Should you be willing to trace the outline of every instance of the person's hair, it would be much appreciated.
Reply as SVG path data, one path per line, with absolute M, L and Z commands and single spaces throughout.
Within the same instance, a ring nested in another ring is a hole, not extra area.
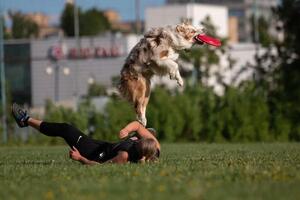
M 143 138 L 139 140 L 137 146 L 137 150 L 138 150 L 141 157 L 143 157 L 143 156 L 148 159 L 146 160 L 151 160 L 155 155 L 157 151 L 156 141 L 154 139 L 150 138 Z

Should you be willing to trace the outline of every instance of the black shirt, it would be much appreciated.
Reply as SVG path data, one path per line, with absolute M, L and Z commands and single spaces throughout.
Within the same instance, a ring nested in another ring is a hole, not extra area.
M 113 158 L 117 155 L 119 151 L 124 151 L 128 153 L 128 161 L 136 163 L 137 161 L 141 159 L 141 157 L 136 147 L 137 145 L 137 141 L 139 140 L 133 140 L 129 137 L 128 139 L 120 141 L 121 142 L 113 143 L 99 141 L 99 147 L 91 157 L 91 160 L 101 163 L 105 162 Z
M 128 161 L 131 162 L 136 163 L 143 157 L 139 153 L 137 149 L 137 144 L 139 140 L 135 135 L 132 135 L 132 136 L 126 139 L 116 143 L 111 143 L 107 142 L 99 141 L 99 147 L 95 152 L 90 159 L 100 163 L 103 163 L 117 156 L 119 151 L 124 151 L 128 153 Z M 156 157 L 159 158 L 160 154 L 160 152 L 158 148 L 157 150 Z

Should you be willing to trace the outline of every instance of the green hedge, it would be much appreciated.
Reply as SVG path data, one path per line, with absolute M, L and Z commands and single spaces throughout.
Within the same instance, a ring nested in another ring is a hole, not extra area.
M 150 102 L 147 109 L 148 127 L 155 127 L 158 131 L 158 136 L 160 140 L 169 142 L 180 141 L 191 141 L 196 142 L 200 141 L 211 142 L 243 142 L 266 141 L 285 141 L 292 140 L 290 136 L 291 132 L 291 126 L 289 120 L 283 117 L 280 106 L 272 104 L 272 109 L 270 109 L 270 104 L 267 95 L 262 91 L 256 89 L 254 83 L 249 82 L 238 88 L 232 87 L 227 87 L 224 95 L 220 96 L 216 95 L 211 88 L 196 86 L 187 86 L 183 92 L 166 90 L 162 87 L 158 87 L 153 90 L 151 95 Z M 45 120 L 59 122 L 69 122 L 88 134 L 89 127 L 94 127 L 94 131 L 91 133 L 94 138 L 106 140 L 117 140 L 117 135 L 120 129 L 125 126 L 128 122 L 135 120 L 135 115 L 131 106 L 126 101 L 111 97 L 103 113 L 97 112 L 88 99 L 80 103 L 76 112 L 70 109 L 55 106 L 50 102 L 47 103 Z M 52 139 L 50 143 L 55 143 L 56 139 Z

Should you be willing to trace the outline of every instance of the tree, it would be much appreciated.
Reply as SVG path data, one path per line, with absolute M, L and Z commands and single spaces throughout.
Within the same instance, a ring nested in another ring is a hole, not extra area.
M 95 8 L 91 8 L 93 9 L 88 10 L 81 15 L 80 22 L 80 35 L 91 36 L 93 36 L 106 31 L 110 29 L 110 24 L 108 20 L 104 15 L 103 12 L 100 11 Z
M 2 27 L 1 27 L 3 31 L 4 37 L 4 39 L 10 39 L 11 37 L 11 36 L 7 31 L 7 30 L 4 17 L 1 17 L 0 20 L 2 20 Z
M 94 84 L 90 84 L 88 90 L 88 96 L 90 97 L 94 97 L 104 95 L 106 95 L 106 90 L 105 86 L 102 85 L 97 83 L 92 83 Z
M 37 24 L 31 19 L 19 11 L 15 12 L 11 11 L 9 11 L 9 16 L 12 21 L 12 34 L 11 32 L 12 38 L 20 39 L 23 38 L 37 37 L 39 33 L 39 28 Z
M 300 74 L 300 31 L 299 21 L 300 15 L 300 1 L 296 0 L 283 0 L 280 6 L 275 9 L 275 13 L 279 20 L 283 22 L 282 30 L 284 34 L 284 39 L 283 43 L 277 43 L 277 48 L 280 59 L 279 66 L 277 71 L 278 75 L 277 84 L 277 98 L 284 106 L 285 111 L 285 115 L 289 120 L 292 124 L 290 137 L 295 140 L 300 140 Z
M 181 107 L 177 106 L 176 103 L 179 99 L 177 99 L 178 95 L 171 95 L 169 91 L 162 87 L 157 87 L 153 92 L 150 103 L 148 109 L 148 119 L 150 127 L 155 127 L 158 131 L 158 137 L 165 140 L 170 142 L 175 141 L 179 139 L 184 127 L 184 119 L 182 114 L 180 110 Z
M 80 26 L 79 34 L 82 36 L 93 36 L 101 33 L 105 31 L 110 29 L 110 25 L 108 19 L 104 16 L 103 12 L 98 10 L 95 8 L 90 9 L 84 12 L 79 8 L 78 7 L 79 28 Z M 67 3 L 61 15 L 60 20 L 60 26 L 64 31 L 67 36 L 73 36 L 75 35 L 74 30 L 74 5 L 72 4 Z
M 73 36 L 75 35 L 74 26 L 74 5 L 69 3 L 67 3 L 60 17 L 60 26 L 63 30 L 67 36 Z M 81 15 L 81 10 L 82 9 L 78 8 L 78 12 L 79 18 Z
M 300 41 L 300 28 L 298 19 L 300 18 L 300 2 L 296 0 L 283 0 L 279 6 L 272 11 L 274 11 L 273 18 L 278 24 L 278 34 L 284 34 L 283 41 L 279 38 L 271 40 L 271 44 L 267 48 L 265 53 L 261 55 L 256 55 L 256 63 L 253 67 L 255 71 L 256 78 L 255 79 L 257 89 L 263 90 L 268 99 L 268 104 L 271 118 L 270 123 L 271 130 L 277 135 L 280 136 L 282 131 L 289 132 L 289 139 L 300 141 L 300 67 L 300 49 L 299 45 Z
M 258 42 L 264 47 L 268 47 L 273 43 L 274 39 L 271 35 L 270 32 L 270 24 L 264 16 L 260 16 L 256 19 L 254 15 L 253 14 L 250 18 L 250 20 L 252 31 L 251 29 L 252 41 L 254 42 Z M 254 41 L 256 40 L 255 32 L 257 32 L 258 36 L 258 41 Z M 256 22 L 254 21 L 256 20 Z M 257 26 L 256 24 L 257 22 Z

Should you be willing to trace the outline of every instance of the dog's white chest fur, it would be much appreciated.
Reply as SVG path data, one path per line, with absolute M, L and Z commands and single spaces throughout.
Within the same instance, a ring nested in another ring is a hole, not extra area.
M 177 61 L 179 56 L 179 54 L 175 52 L 172 48 L 169 48 L 169 53 L 168 58 L 174 61 Z

